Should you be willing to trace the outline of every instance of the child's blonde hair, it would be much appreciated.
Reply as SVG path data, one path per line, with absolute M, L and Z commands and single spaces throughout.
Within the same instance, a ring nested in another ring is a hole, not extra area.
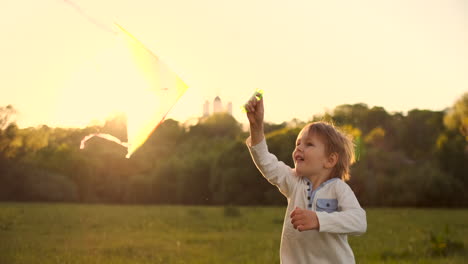
M 338 156 L 337 164 L 333 167 L 330 178 L 340 178 L 345 181 L 350 180 L 350 167 L 355 161 L 354 149 L 354 145 L 351 138 L 347 135 L 339 130 L 332 124 L 320 121 L 307 124 L 303 129 L 303 131 L 308 133 L 309 136 L 316 135 L 322 139 L 325 146 L 325 154 L 328 156 L 335 152 Z

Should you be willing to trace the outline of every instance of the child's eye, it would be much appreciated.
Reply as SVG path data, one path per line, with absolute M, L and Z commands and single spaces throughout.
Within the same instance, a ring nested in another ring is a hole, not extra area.
M 309 142 L 308 141 L 307 146 L 314 146 L 314 144 Z

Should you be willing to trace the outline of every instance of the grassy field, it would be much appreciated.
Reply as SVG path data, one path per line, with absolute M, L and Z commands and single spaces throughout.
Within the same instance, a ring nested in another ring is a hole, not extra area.
M 43 264 L 52 263 L 198 263 L 279 263 L 279 248 L 284 208 L 270 207 L 236 207 L 154 206 L 134 206 L 55 204 L 0 203 L 0 264 L 33 263 Z M 368 230 L 364 236 L 348 238 L 354 251 L 357 263 L 466 263 L 468 240 L 468 210 L 418 209 L 407 208 L 403 209 L 371 208 L 367 210 Z

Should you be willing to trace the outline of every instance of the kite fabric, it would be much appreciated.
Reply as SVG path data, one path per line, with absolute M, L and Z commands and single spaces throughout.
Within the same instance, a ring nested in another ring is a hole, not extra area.
M 119 85 L 125 89 L 116 92 L 121 92 L 125 94 L 125 99 L 128 103 L 122 107 L 127 119 L 127 134 L 128 142 L 122 142 L 114 136 L 106 134 L 96 133 L 83 138 L 80 148 L 84 149 L 86 141 L 95 136 L 110 140 L 127 148 L 127 159 L 143 144 L 162 121 L 180 97 L 184 94 L 188 87 L 174 72 L 155 55 L 133 36 L 122 27 L 116 24 L 118 35 L 124 47 L 121 51 L 125 60 L 118 62 L 125 65 L 124 73 L 122 72 L 112 73 L 113 77 L 120 74 L 126 74 L 126 79 Z M 112 101 L 112 96 L 107 99 Z M 132 76 L 130 80 L 128 76 Z

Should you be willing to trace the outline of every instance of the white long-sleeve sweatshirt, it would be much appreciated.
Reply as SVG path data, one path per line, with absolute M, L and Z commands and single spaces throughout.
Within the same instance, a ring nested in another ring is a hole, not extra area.
M 312 184 L 307 178 L 297 176 L 292 168 L 277 159 L 273 154 L 269 153 L 265 139 L 253 147 L 249 137 L 246 142 L 255 164 L 265 178 L 279 189 L 282 194 L 287 198 L 288 204 L 284 219 L 280 249 L 281 264 L 324 263 L 355 263 L 353 252 L 347 241 L 347 234 L 358 235 L 365 233 L 367 227 L 366 216 L 351 188 L 341 179 L 333 178 L 323 183 L 313 191 Z M 320 230 L 297 231 L 292 225 L 290 215 L 296 207 L 316 211 L 319 222 Z

